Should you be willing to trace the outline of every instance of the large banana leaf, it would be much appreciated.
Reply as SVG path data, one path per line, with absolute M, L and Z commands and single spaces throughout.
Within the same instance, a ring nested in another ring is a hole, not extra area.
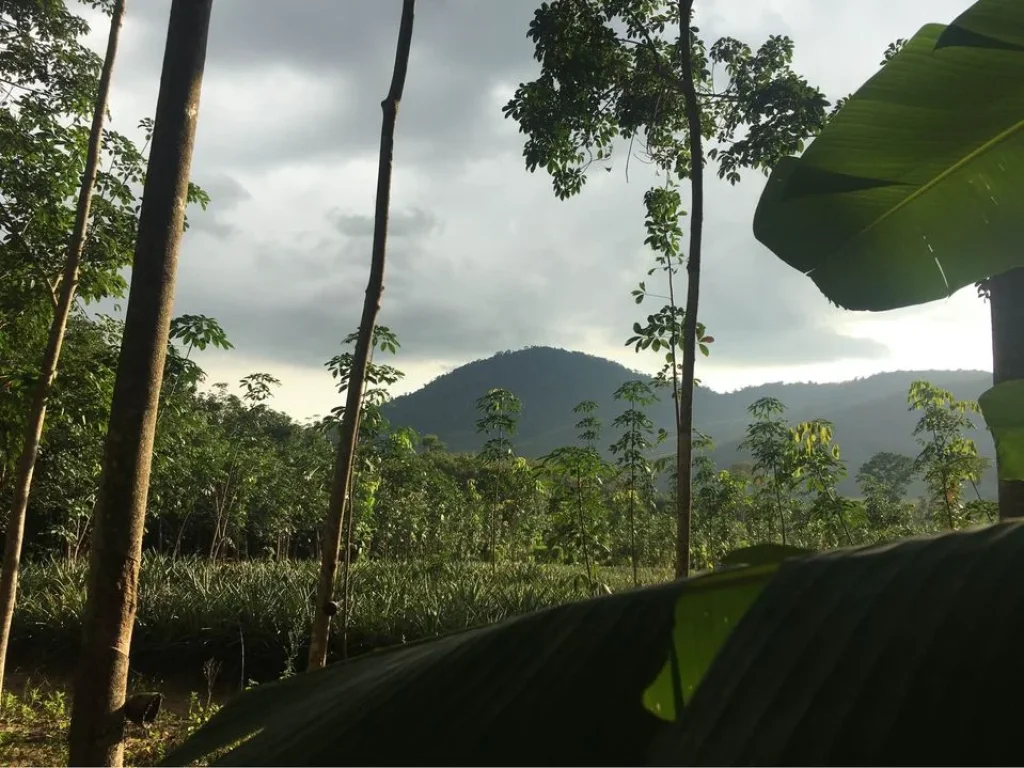
M 830 300 L 849 309 L 886 310 L 944 298 L 962 287 L 1024 264 L 1024 2 L 1018 0 L 979 0 L 949 26 L 925 25 L 895 58 L 859 89 L 799 158 L 787 158 L 774 169 L 755 213 L 754 235 L 785 262 L 809 275 Z
M 657 765 L 1023 765 L 1024 759 L 1020 706 L 1024 682 L 1024 523 L 1007 523 L 976 531 L 905 541 L 887 546 L 817 555 L 784 563 L 722 647 L 682 718 L 667 727 L 652 754 Z
M 486 627 L 360 657 L 353 661 L 255 688 L 223 708 L 185 744 L 165 757 L 164 765 L 187 764 L 255 734 L 214 764 L 226 765 L 631 765 L 643 763 L 656 731 L 675 710 L 674 701 L 687 699 L 721 644 L 778 566 L 769 563 L 558 607 Z M 664 666 L 673 648 L 678 684 L 666 683 Z

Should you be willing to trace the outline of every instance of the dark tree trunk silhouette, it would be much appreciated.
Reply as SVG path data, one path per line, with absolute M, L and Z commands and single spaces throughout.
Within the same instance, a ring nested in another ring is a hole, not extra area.
M 994 384 L 1017 379 L 1024 379 L 1024 268 L 1017 268 L 994 277 L 989 280 L 993 350 L 993 374 Z M 1024 517 L 1024 481 L 999 481 L 998 492 L 1000 520 Z
M 704 200 L 702 131 L 700 109 L 695 87 L 690 28 L 693 0 L 679 0 L 680 54 L 683 74 L 680 84 L 684 98 L 688 121 L 688 138 L 691 158 L 690 165 L 691 209 L 689 218 L 690 234 L 687 264 L 687 294 L 683 330 L 683 362 L 676 433 L 677 463 L 677 528 L 675 572 L 677 577 L 687 577 L 690 571 L 690 533 L 692 509 L 692 434 L 697 322 L 699 299 Z
M 403 0 L 402 12 L 392 81 L 387 95 L 381 104 L 383 114 L 381 134 L 371 266 L 357 339 L 353 353 L 352 367 L 337 449 L 327 519 L 323 530 L 321 570 L 318 583 L 307 669 L 317 669 L 326 665 L 331 617 L 336 611 L 333 600 L 346 503 L 358 433 L 357 425 L 375 324 L 384 288 L 387 229 L 390 199 L 395 127 L 407 73 L 414 19 L 415 0 Z
M 0 699 L 1 703 L 8 645 L 16 603 L 20 560 L 33 474 L 43 435 L 47 404 L 55 380 L 63 342 L 78 283 L 100 155 L 103 130 L 114 63 L 116 58 L 126 0 L 118 0 L 113 5 L 107 47 L 98 87 L 82 183 L 77 203 L 76 217 L 51 325 L 25 427 L 23 443 L 14 481 L 13 498 L 6 529 L 5 545 L 0 584 Z
M 137 603 L 137 589 L 156 420 L 171 319 L 179 245 L 183 231 L 188 184 L 206 52 L 212 0 L 172 0 L 170 17 L 124 328 L 105 447 L 104 462 L 95 519 L 79 667 L 74 691 L 69 739 L 69 762 L 77 766 L 121 766 L 123 758 L 124 710 L 130 648 Z

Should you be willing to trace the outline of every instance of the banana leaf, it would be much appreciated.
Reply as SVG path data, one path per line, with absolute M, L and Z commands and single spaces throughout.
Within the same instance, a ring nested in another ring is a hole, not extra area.
M 188 740 L 165 757 L 163 765 L 186 765 L 243 741 L 213 765 L 630 765 L 642 763 L 656 733 L 681 705 L 685 690 L 692 690 L 728 634 L 778 567 L 769 563 L 565 605 L 480 628 L 370 654 L 320 670 L 254 688 L 228 704 Z M 674 657 L 677 675 L 666 684 L 665 666 Z M 660 706 L 660 719 L 648 708 Z
M 721 649 L 681 718 L 666 727 L 651 753 L 654 765 L 1024 765 L 1024 742 L 1020 735 L 1020 703 L 1024 682 L 1024 524 L 1018 522 L 863 549 L 843 550 L 784 562 Z
M 981 395 L 978 401 L 987 425 L 993 436 L 996 449 L 999 478 L 1005 481 L 1024 481 L 1024 380 L 1009 380 L 992 387 Z
M 754 235 L 782 260 L 808 275 L 831 301 L 848 309 L 887 310 L 944 298 L 963 287 L 1024 264 L 1024 4 L 1015 0 L 979 0 L 947 27 L 927 24 L 875 75 L 856 92 L 799 158 L 786 158 L 773 171 L 756 209 Z

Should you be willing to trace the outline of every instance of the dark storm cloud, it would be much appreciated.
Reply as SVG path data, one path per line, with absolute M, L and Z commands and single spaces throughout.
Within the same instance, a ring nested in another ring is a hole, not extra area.
M 380 103 L 390 84 L 401 2 L 343 2 L 339 0 L 305 0 L 296 4 L 274 0 L 218 0 L 214 7 L 205 79 L 244 77 L 281 68 L 336 86 L 336 97 L 316 106 L 317 118 L 284 133 L 255 132 L 244 142 L 233 142 L 223 149 L 235 159 L 255 167 L 277 164 L 290 160 L 377 153 L 380 128 Z M 497 108 L 490 103 L 490 90 L 508 77 L 530 76 L 532 49 L 524 34 L 537 4 L 531 0 L 481 2 L 474 0 L 432 0 L 418 8 L 410 69 L 399 125 L 399 152 L 404 160 L 424 164 L 459 163 L 492 141 L 492 124 Z M 153 50 L 162 49 L 169 9 L 168 0 L 150 0 L 132 7 L 136 35 L 146 40 L 134 47 L 136 54 L 159 66 Z M 153 73 L 129 67 L 128 78 L 147 79 L 154 89 Z M 267 109 L 274 109 L 275 92 L 266 93 Z

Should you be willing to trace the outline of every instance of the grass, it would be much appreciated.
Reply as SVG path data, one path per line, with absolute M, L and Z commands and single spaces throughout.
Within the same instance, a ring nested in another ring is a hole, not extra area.
M 21 680 L 14 691 L 4 691 L 0 713 L 0 755 L 5 766 L 67 765 L 66 735 L 70 716 L 70 700 L 65 690 L 44 681 Z M 127 725 L 125 745 L 125 765 L 153 765 L 160 761 L 169 748 L 179 743 L 200 726 L 217 710 L 217 704 L 204 701 L 194 693 L 183 700 L 169 699 L 164 705 L 156 722 L 146 727 Z
M 229 677 L 236 687 L 247 679 L 267 680 L 303 666 L 318 564 L 311 561 L 261 561 L 222 563 L 148 556 L 143 562 L 138 613 L 132 648 L 133 669 L 149 676 L 190 669 L 191 681 L 198 685 L 204 678 L 200 668 L 211 659 L 222 668 L 222 682 Z M 455 563 L 447 561 L 418 561 L 408 563 L 372 562 L 353 566 L 349 647 L 352 654 L 484 624 L 589 596 L 587 579 L 579 568 L 555 565 Z M 77 654 L 85 596 L 86 564 L 48 561 L 24 564 L 11 644 L 13 660 L 35 665 L 58 665 L 73 661 Z M 612 592 L 633 586 L 629 568 L 604 568 L 597 577 Z M 642 569 L 642 583 L 671 579 L 669 569 Z
M 210 716 L 219 703 L 254 681 L 278 678 L 303 667 L 318 563 L 306 561 L 261 561 L 225 563 L 147 556 L 143 562 L 129 693 L 157 689 L 166 696 L 159 718 L 150 728 L 128 727 L 125 762 L 129 765 L 151 765 Z M 350 650 L 352 654 L 485 624 L 591 595 L 585 574 L 577 567 L 552 565 L 456 563 L 445 561 L 419 561 L 407 563 L 371 562 L 353 566 Z M 86 563 L 29 562 L 22 567 L 18 606 L 13 627 L 7 685 L 0 711 L 0 753 L 3 765 L 66 765 L 65 737 L 70 711 L 68 675 L 76 659 L 85 599 Z M 603 568 L 596 576 L 602 591 L 621 591 L 633 587 L 630 568 Z M 672 579 L 669 568 L 640 569 L 642 584 Z

